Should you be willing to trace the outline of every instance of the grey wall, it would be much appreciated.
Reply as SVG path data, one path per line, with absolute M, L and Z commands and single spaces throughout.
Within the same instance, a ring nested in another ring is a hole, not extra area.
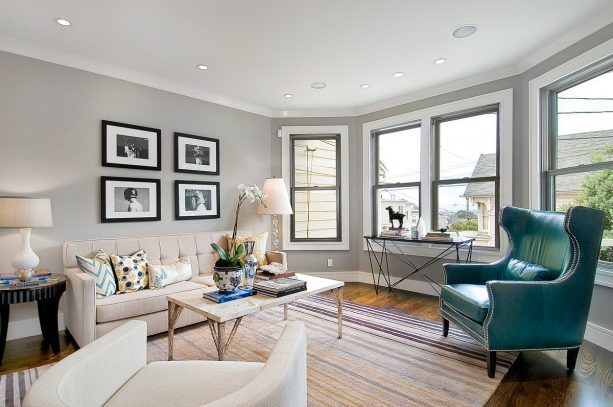
M 62 272 L 61 245 L 68 240 L 88 238 L 132 236 L 232 229 L 234 209 L 237 196 L 236 185 L 240 183 L 262 183 L 270 174 L 271 140 L 271 119 L 252 114 L 103 76 L 6 53 L 0 53 L 0 195 L 22 195 L 51 197 L 55 227 L 48 229 L 34 229 L 32 246 L 41 258 L 41 265 L 55 272 Z M 152 178 L 160 178 L 162 194 L 162 220 L 158 222 L 100 224 L 100 179 L 101 175 Z M 101 119 L 160 128 L 162 131 L 162 172 L 101 167 Z M 173 135 L 175 131 L 220 138 L 220 176 L 204 176 L 174 173 L 173 148 Z M 221 181 L 221 219 L 174 221 L 174 179 Z M 0 269 L 5 273 L 11 271 L 10 260 L 19 243 L 18 230 L 0 229 Z M 241 216 L 241 228 L 259 231 L 269 230 L 270 218 L 255 215 L 255 208 L 246 205 Z M 37 317 L 34 305 L 12 306 L 11 320 Z
M 281 177 L 281 140 L 277 135 L 277 131 L 283 126 L 345 125 L 349 126 L 349 179 L 350 189 L 349 194 L 350 250 L 328 251 L 288 251 L 288 262 L 295 271 L 309 271 L 313 272 L 328 271 L 358 271 L 358 259 L 361 242 L 361 222 L 357 221 L 361 216 L 361 190 L 355 186 L 361 184 L 361 149 L 360 138 L 361 130 L 358 126 L 356 117 L 341 117 L 339 118 L 296 118 L 272 119 L 271 163 L 273 176 Z M 333 259 L 334 267 L 327 267 L 327 259 Z

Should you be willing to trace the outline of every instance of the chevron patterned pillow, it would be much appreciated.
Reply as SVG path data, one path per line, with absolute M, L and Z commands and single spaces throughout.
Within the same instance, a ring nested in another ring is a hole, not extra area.
M 101 298 L 113 295 L 117 292 L 117 287 L 113 270 L 111 264 L 110 257 L 102 250 L 98 250 L 93 259 L 85 258 L 77 255 L 76 258 L 80 270 L 92 276 L 96 279 L 96 294 L 98 298 Z

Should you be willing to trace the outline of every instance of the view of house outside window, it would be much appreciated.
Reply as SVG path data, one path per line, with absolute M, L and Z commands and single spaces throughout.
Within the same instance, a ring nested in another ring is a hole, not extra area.
M 445 228 L 463 238 L 475 238 L 475 245 L 497 247 L 498 213 L 497 199 L 498 191 L 498 109 L 494 108 L 486 112 L 467 114 L 461 117 L 435 119 L 435 149 L 437 156 L 433 189 L 435 218 L 433 221 L 434 229 Z
M 378 231 L 392 227 L 389 218 L 389 209 L 405 215 L 403 221 L 403 227 L 409 231 L 411 227 L 416 226 L 420 216 L 420 142 L 421 130 L 419 126 L 412 125 L 383 131 L 376 133 L 377 153 L 377 181 L 375 185 L 376 227 Z M 399 223 L 395 221 L 394 227 L 398 227 Z
M 548 208 L 563 211 L 574 205 L 579 205 L 601 209 L 606 212 L 605 227 L 600 257 L 602 261 L 613 262 L 613 70 L 562 90 L 552 93 L 552 107 L 551 122 L 552 135 L 550 155 L 550 168 L 546 171 L 549 190 L 547 194 Z
M 292 240 L 340 240 L 339 215 L 340 179 L 337 171 L 339 167 L 338 158 L 338 136 L 333 135 L 312 137 L 302 136 L 291 136 L 293 168 L 291 180 L 292 204 L 294 211 L 292 218 Z

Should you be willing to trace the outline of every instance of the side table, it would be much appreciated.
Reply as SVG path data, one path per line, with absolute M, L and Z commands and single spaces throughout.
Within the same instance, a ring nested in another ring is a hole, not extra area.
M 0 286 L 0 364 L 5 350 L 8 326 L 10 306 L 12 304 L 23 303 L 37 301 L 40 326 L 43 334 L 44 341 L 50 345 L 52 350 L 55 354 L 59 353 L 58 315 L 58 309 L 59 301 L 66 288 L 67 279 L 64 275 L 56 274 L 52 274 L 47 281 L 35 286 L 12 288 L 8 286 Z

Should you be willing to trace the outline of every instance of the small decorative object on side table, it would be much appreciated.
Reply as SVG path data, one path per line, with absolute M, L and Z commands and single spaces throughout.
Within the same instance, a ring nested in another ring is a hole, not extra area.
M 66 283 L 67 279 L 64 275 L 56 274 L 51 274 L 48 278 L 43 281 L 20 282 L 0 284 L 0 364 L 3 356 L 6 342 L 10 307 L 11 304 L 23 303 L 37 301 L 38 305 L 39 321 L 45 342 L 51 346 L 52 351 L 56 354 L 60 351 L 59 345 L 58 324 L 58 309 L 59 301 L 66 288 Z

